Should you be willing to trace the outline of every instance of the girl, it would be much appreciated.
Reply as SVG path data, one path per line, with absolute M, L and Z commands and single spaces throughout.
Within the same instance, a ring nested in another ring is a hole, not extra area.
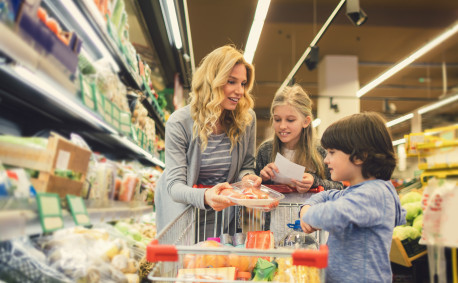
M 306 192 L 311 188 L 315 188 L 319 186 L 323 186 L 325 190 L 332 189 L 342 189 L 343 185 L 339 182 L 331 181 L 329 171 L 323 162 L 326 152 L 316 141 L 314 135 L 314 130 L 311 124 L 313 119 L 312 110 L 312 101 L 304 90 L 298 84 L 291 87 L 286 87 L 275 95 L 274 99 L 271 106 L 271 119 L 274 132 L 273 138 L 262 143 L 257 151 L 256 162 L 256 172 L 262 179 L 264 184 L 270 184 L 275 183 L 275 173 L 279 172 L 277 167 L 273 162 L 278 152 L 293 162 L 306 167 L 306 169 L 301 180 L 292 180 L 292 186 L 295 187 L 298 193 L 288 194 L 282 202 L 290 202 L 303 203 Z

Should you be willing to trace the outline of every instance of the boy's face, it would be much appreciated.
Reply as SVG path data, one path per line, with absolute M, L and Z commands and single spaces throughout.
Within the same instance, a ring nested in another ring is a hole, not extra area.
M 344 151 L 333 149 L 327 149 L 327 155 L 325 159 L 324 158 L 324 163 L 327 164 L 330 171 L 332 180 L 335 181 L 349 181 L 351 185 L 355 185 L 365 180 L 362 176 L 362 168 L 361 166 L 363 162 L 357 158 L 354 163 L 350 161 L 350 155 L 343 152 Z

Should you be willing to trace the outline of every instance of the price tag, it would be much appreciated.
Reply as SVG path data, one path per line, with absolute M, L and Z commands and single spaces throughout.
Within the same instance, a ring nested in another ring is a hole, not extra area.
M 91 225 L 89 216 L 88 215 L 83 199 L 80 197 L 72 195 L 66 195 L 67 202 L 74 221 L 76 225 L 80 225 L 85 226 Z
M 63 227 L 64 226 L 61 207 L 60 202 L 60 198 L 58 194 L 52 193 L 37 193 L 36 199 L 37 201 L 39 215 L 42 228 L 45 233 L 54 231 Z

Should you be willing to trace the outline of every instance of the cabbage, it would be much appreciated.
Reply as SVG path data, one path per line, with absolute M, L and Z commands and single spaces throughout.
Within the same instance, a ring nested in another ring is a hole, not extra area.
M 406 209 L 406 220 L 411 221 L 415 219 L 418 215 L 422 214 L 422 211 L 421 202 L 416 202 L 412 203 L 407 203 L 402 206 Z
M 415 191 L 411 191 L 413 192 L 409 192 L 402 196 L 401 201 L 401 205 L 403 205 L 409 203 L 417 202 L 421 201 L 423 195 Z
M 421 236 L 420 232 L 415 228 L 411 226 L 398 226 L 394 228 L 393 233 L 393 237 L 396 237 L 400 239 L 401 241 L 407 239 L 415 239 Z
M 423 224 L 423 214 L 421 214 L 415 218 L 413 222 L 413 225 L 411 225 L 415 228 L 421 233 Z

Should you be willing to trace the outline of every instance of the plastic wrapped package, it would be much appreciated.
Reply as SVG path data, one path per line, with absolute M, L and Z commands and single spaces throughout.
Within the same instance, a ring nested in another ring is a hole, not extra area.
M 131 274 L 135 275 L 138 269 L 138 262 L 135 258 L 130 246 L 124 239 L 113 237 L 113 234 L 103 229 L 87 229 L 79 227 L 60 230 L 48 237 L 40 238 L 38 241 L 48 258 L 50 266 L 66 275 L 74 282 L 78 281 L 87 282 L 129 282 L 127 278 L 126 274 Z
M 8 241 L 0 242 L 0 279 L 10 283 L 24 283 L 28 282 L 39 283 L 50 283 L 73 282 L 73 281 L 51 266 L 48 265 L 46 256 L 33 245 L 29 238 L 25 237 Z

